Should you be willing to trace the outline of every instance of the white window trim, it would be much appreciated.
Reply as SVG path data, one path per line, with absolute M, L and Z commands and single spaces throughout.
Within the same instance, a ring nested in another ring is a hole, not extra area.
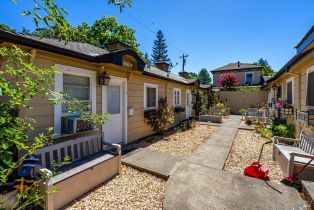
M 181 106 L 181 89 L 179 88 L 173 88 L 173 106 L 177 107 Z M 178 91 L 179 93 L 179 104 L 175 104 L 175 92 Z
M 63 91 L 63 74 L 68 74 L 77 76 L 81 76 L 90 77 L 91 93 L 91 98 L 92 106 L 91 104 L 92 112 L 96 112 L 96 72 L 75 67 L 58 64 L 54 65 L 59 71 L 61 73 L 56 73 L 54 79 L 55 77 L 55 80 L 54 91 L 58 93 Z M 54 132 L 57 134 L 61 134 L 61 117 L 63 116 L 62 109 L 62 104 L 58 104 L 54 106 Z
M 288 87 L 287 86 L 289 82 L 292 82 L 292 104 L 288 104 L 294 106 L 294 76 L 291 77 L 286 80 L 286 84 L 285 87 L 286 91 L 284 92 L 286 92 L 285 97 L 286 95 L 286 99 L 287 101 L 288 93 Z
M 158 106 L 158 85 L 149 83 L 144 83 L 144 108 L 145 110 L 152 109 L 156 109 Z M 156 90 L 156 106 L 152 107 L 147 107 L 147 90 L 148 86 L 150 88 L 155 88 Z
M 306 80 L 305 84 L 306 82 L 305 86 L 306 84 L 305 89 L 305 95 L 306 93 L 305 98 L 305 107 L 308 109 L 313 109 L 314 107 L 314 106 L 307 106 L 307 102 L 308 86 L 308 77 L 310 73 L 314 72 L 314 65 L 312 66 L 307 69 L 306 76 Z
M 247 74 L 252 74 L 252 84 L 251 85 L 255 84 L 254 83 L 254 72 L 245 72 L 245 85 L 247 82 Z

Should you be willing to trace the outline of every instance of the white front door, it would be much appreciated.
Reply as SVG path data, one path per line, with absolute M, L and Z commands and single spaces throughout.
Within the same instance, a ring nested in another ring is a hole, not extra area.
M 185 108 L 186 112 L 186 119 L 187 119 L 191 117 L 192 103 L 191 104 L 192 99 L 191 90 L 186 90 L 186 110 Z
M 125 110 L 126 104 L 126 82 L 118 78 L 111 78 L 110 82 L 108 86 L 102 86 L 102 95 L 103 113 L 110 113 L 109 121 L 107 121 L 103 127 L 104 137 L 105 142 L 110 143 L 120 143 L 125 142 L 125 135 L 126 137 L 125 128 L 125 118 L 126 108 Z

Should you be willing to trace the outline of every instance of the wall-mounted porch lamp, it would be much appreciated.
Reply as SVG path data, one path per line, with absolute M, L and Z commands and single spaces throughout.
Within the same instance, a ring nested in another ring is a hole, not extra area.
M 274 91 L 278 90 L 278 86 L 275 82 L 272 86 L 272 88 Z
M 110 79 L 110 77 L 108 73 L 104 71 L 104 72 L 99 75 L 98 77 L 98 81 L 100 85 L 106 85 L 106 87 L 109 83 Z

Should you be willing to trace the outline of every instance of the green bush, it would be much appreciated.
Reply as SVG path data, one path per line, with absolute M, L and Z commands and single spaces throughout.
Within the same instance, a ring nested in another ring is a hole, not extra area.
M 266 128 L 262 128 L 260 131 L 260 133 L 262 137 L 270 139 L 273 135 L 272 131 Z
M 274 125 L 272 128 L 273 135 L 276 136 L 286 137 L 290 138 L 293 137 L 294 131 L 294 129 L 292 125 L 282 124 L 278 125 Z

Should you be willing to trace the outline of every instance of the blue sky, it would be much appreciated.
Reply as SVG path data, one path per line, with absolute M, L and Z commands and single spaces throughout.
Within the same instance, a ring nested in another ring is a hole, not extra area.
M 91 24 L 98 18 L 102 16 L 116 16 L 119 22 L 127 25 L 136 30 L 136 35 L 142 51 L 151 54 L 153 42 L 157 31 L 161 28 L 168 42 L 168 53 L 173 63 L 180 63 L 171 71 L 176 73 L 182 69 L 182 61 L 178 58 L 183 52 L 189 55 L 186 70 L 197 72 L 204 67 L 210 70 L 232 62 L 255 62 L 261 57 L 266 58 L 275 70 L 279 70 L 295 53 L 294 47 L 301 39 L 314 23 L 314 0 L 230 0 L 226 1 L 222 0 L 133 0 L 132 7 L 125 9 L 121 14 L 118 8 L 107 5 L 107 0 L 55 0 L 58 4 L 69 11 L 67 19 L 73 26 L 85 21 Z M 19 29 L 23 27 L 34 30 L 34 24 L 31 18 L 21 16 L 21 11 L 31 7 L 32 0 L 17 0 L 18 5 L 14 5 L 10 0 L 2 0 L 0 10 L 0 21 L 14 28 Z

